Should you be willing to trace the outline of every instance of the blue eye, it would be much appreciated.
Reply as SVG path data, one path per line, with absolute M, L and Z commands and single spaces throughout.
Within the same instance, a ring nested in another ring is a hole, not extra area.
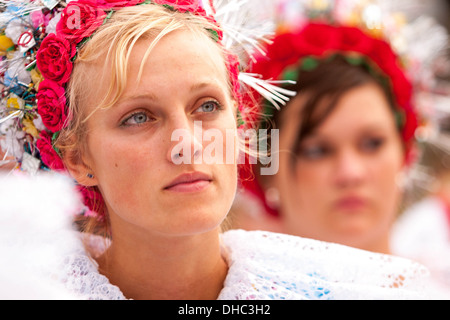
M 196 112 L 211 113 L 221 109 L 221 108 L 219 103 L 215 101 L 209 101 L 205 103 L 204 103 L 197 109 L 194 111 Z
M 130 126 L 137 125 L 141 125 L 149 121 L 150 121 L 151 118 L 144 112 L 137 112 L 132 115 L 124 120 L 122 123 L 123 126 Z

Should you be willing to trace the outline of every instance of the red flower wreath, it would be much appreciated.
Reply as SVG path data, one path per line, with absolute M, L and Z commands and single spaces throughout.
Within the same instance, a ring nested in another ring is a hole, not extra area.
M 310 23 L 299 32 L 280 34 L 274 39 L 273 44 L 268 47 L 267 57 L 259 57 L 258 61 L 253 66 L 252 72 L 260 74 L 267 79 L 281 79 L 284 70 L 288 67 L 297 65 L 304 58 L 311 56 L 320 59 L 335 54 L 349 55 L 356 54 L 367 58 L 380 73 L 389 79 L 398 109 L 404 114 L 404 122 L 402 133 L 405 144 L 409 146 L 413 138 L 418 123 L 417 118 L 412 106 L 412 86 L 405 74 L 400 60 L 386 41 L 370 37 L 361 30 L 355 27 L 337 26 L 318 23 Z
M 162 5 L 168 5 L 173 7 L 178 11 L 182 12 L 183 13 L 188 11 L 194 13 L 196 13 L 201 7 L 199 1 L 197 0 L 191 1 L 193 0 L 153 0 L 154 3 Z
M 124 7 L 128 7 L 136 5 L 141 3 L 145 1 L 146 0 L 89 0 L 95 8 L 96 7 L 103 9 L 118 9 Z

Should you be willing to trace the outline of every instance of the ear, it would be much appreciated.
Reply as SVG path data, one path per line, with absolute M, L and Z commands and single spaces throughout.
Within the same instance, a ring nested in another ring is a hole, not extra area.
M 98 186 L 98 181 L 96 177 L 95 173 L 88 164 L 85 158 L 78 153 L 80 152 L 72 151 L 67 151 L 64 156 L 64 163 L 71 176 L 81 185 L 88 187 Z

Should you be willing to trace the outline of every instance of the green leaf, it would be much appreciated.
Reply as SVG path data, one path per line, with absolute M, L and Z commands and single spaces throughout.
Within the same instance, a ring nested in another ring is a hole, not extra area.
M 220 38 L 219 40 L 219 35 L 217 31 L 212 29 L 207 29 L 207 31 L 209 31 L 212 37 L 212 38 L 215 42 L 219 42 Z
M 319 63 L 317 59 L 310 57 L 306 57 L 303 61 L 301 67 L 301 69 L 307 71 L 311 71 L 318 67 Z

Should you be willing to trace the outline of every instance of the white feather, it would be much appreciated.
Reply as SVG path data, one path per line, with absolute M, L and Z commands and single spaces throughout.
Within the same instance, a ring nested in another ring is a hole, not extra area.
M 66 254 L 75 248 L 80 246 L 80 242 L 71 224 L 72 218 L 80 206 L 78 195 L 74 192 L 73 185 L 68 178 L 51 174 L 34 176 L 16 175 L 0 176 L 0 255 L 2 263 L 0 265 L 0 299 L 75 299 L 76 297 L 68 293 L 57 280 L 57 272 L 59 264 Z

